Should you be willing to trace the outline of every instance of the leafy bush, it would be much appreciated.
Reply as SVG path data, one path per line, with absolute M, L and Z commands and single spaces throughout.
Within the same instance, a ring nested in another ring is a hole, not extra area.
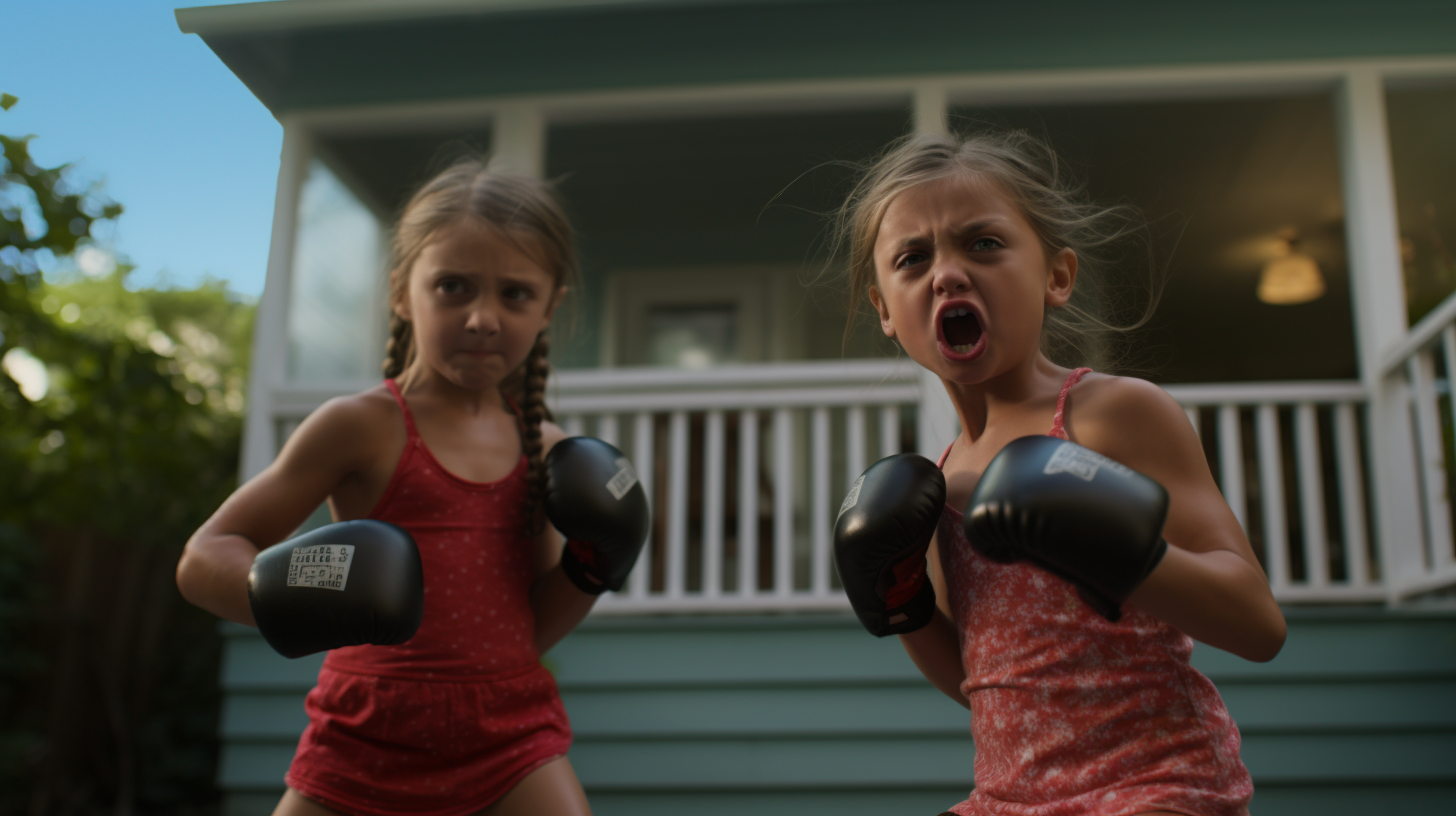
M 193 289 L 127 289 L 128 266 L 111 264 L 89 237 L 96 222 L 120 216 L 122 207 L 72 183 L 66 166 L 40 169 L 29 156 L 30 138 L 0 138 L 0 435 L 0 704 L 0 812 L 60 813 L 111 812 L 181 813 L 215 802 L 219 640 L 214 619 L 182 602 L 171 576 L 185 539 L 235 486 L 244 382 L 253 308 L 213 280 Z

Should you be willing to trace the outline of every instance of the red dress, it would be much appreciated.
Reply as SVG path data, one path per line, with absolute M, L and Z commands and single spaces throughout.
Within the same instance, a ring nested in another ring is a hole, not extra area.
M 1131 606 L 1117 623 L 1109 622 L 1091 609 L 1067 582 L 1027 563 L 999 564 L 978 555 L 963 535 L 960 512 L 946 506 L 936 531 L 949 601 L 960 636 L 965 680 L 960 688 L 969 700 L 975 753 L 975 787 L 969 798 L 950 810 L 961 816 L 1121 816 L 1163 810 L 1199 816 L 1243 816 L 1252 795 L 1252 781 L 1239 757 L 1240 735 L 1213 684 L 1189 664 L 1194 641 L 1169 625 Z M 1089 369 L 1077 369 L 1063 386 L 1050 436 L 1066 439 L 1063 422 L 1067 392 Z
M 289 787 L 337 811 L 380 816 L 471 814 L 495 802 L 534 769 L 568 751 L 572 735 L 553 677 L 541 664 L 534 645 L 534 617 L 527 597 L 534 579 L 534 541 L 525 532 L 526 458 L 506 478 L 490 483 L 471 482 L 449 473 L 427 449 L 393 380 L 386 384 L 399 404 L 408 431 L 406 444 L 387 488 L 370 516 L 408 529 L 419 548 L 424 568 L 425 600 L 423 620 L 417 634 L 403 645 L 346 647 L 330 651 L 305 704 L 310 720 L 286 778 Z

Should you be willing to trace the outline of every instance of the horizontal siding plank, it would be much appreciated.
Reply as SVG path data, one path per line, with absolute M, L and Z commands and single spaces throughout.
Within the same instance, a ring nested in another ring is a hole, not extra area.
M 1420 733 L 1398 732 L 1307 735 L 1253 735 L 1245 738 L 1241 748 L 1241 756 L 1257 784 L 1284 782 L 1365 782 L 1388 783 L 1398 781 L 1456 783 L 1456 733 Z
M 230 694 L 224 701 L 221 718 L 220 731 L 224 739 L 258 740 L 263 739 L 295 740 L 307 725 L 308 719 L 304 707 L 302 694 L 285 692 L 265 693 Z
M 1269 784 L 1257 785 L 1250 807 L 1250 816 L 1371 816 L 1375 814 L 1431 814 L 1450 813 L 1456 806 L 1456 782 L 1440 784 L 1344 784 L 1325 782 L 1315 785 Z M 596 811 L 594 802 L 594 816 L 611 816 Z
M 828 785 L 870 789 L 915 786 L 947 787 L 971 784 L 974 750 L 969 739 L 960 735 L 909 738 L 756 738 L 666 739 L 649 741 L 580 737 L 571 750 L 572 762 L 587 791 L 713 789 L 727 787 L 764 790 L 816 788 Z M 1248 735 L 1240 752 L 1260 790 L 1266 786 L 1399 783 L 1456 785 L 1456 732 L 1311 735 Z M 224 751 L 223 788 L 240 790 L 281 789 L 282 779 L 293 756 L 293 743 L 231 743 Z
M 219 783 L 222 788 L 240 790 L 277 790 L 280 794 L 284 787 L 283 779 L 294 756 L 297 738 L 293 740 L 255 743 L 249 742 L 232 742 L 224 745 L 221 753 Z
M 587 789 L 609 790 L 625 788 L 688 789 L 703 787 L 793 788 L 832 786 L 859 788 L 917 785 L 971 785 L 974 750 L 968 737 L 954 735 L 905 739 L 855 738 L 766 738 L 640 741 L 626 740 L 578 740 L 571 750 L 572 763 Z
M 608 791 L 594 792 L 590 799 L 593 816 L 741 816 L 875 816 L 930 816 L 944 811 L 965 798 L 969 791 L 963 787 L 926 787 L 920 790 L 874 791 L 831 789 L 800 791 L 751 791 L 728 789 L 699 792 L 626 792 Z
M 867 634 L 851 616 L 833 616 L 833 625 L 808 627 L 759 623 L 706 629 L 653 626 L 639 628 L 583 626 L 548 655 L 562 688 L 641 684 L 713 683 L 805 681 L 826 682 L 917 679 L 921 676 L 895 638 L 877 639 Z
M 229 691 L 246 689 L 305 690 L 313 687 L 324 658 L 322 653 L 294 659 L 284 658 L 273 651 L 254 629 L 236 627 L 242 632 L 229 632 L 225 642 L 225 650 L 221 674 L 224 689 Z
M 593 736 L 645 738 L 718 735 L 727 736 L 752 735 L 776 736 L 880 733 L 887 736 L 914 734 L 954 736 L 969 739 L 969 712 L 923 681 L 918 684 L 863 688 L 834 688 L 830 687 L 776 688 L 669 689 L 617 691 L 567 691 L 563 696 L 575 731 L 580 737 Z
M 969 732 L 969 714 L 923 681 L 918 683 L 840 688 L 811 685 L 795 688 L 677 688 L 569 691 L 563 696 L 577 736 L 646 739 L 701 736 L 844 734 L 899 736 L 913 734 L 966 736 Z M 1336 682 L 1312 684 L 1225 683 L 1220 690 L 1242 733 L 1322 733 L 1336 731 L 1444 730 L 1456 732 L 1456 700 L 1451 683 L 1434 681 L 1402 682 Z M 293 739 L 307 723 L 300 695 L 280 693 L 251 693 L 230 695 L 224 706 L 222 732 L 227 739 Z
M 1218 689 L 1235 721 L 1243 732 L 1278 730 L 1303 730 L 1314 732 L 1344 729 L 1443 729 L 1456 730 L 1456 679 L 1446 680 L 1393 681 L 1389 680 L 1312 682 L 1308 683 L 1261 683 L 1254 681 L 1225 682 L 1218 684 Z
M 740 816 L 746 812 L 759 816 L 883 816 L 887 815 L 930 816 L 964 799 L 968 791 L 959 786 L 926 787 L 916 790 L 888 790 L 876 791 L 829 789 L 757 791 L 731 788 L 694 791 L 593 791 L 590 798 L 594 816 Z M 1448 812 L 1456 798 L 1456 784 L 1406 784 L 1402 785 L 1321 783 L 1316 785 L 1259 784 L 1251 806 L 1251 816 L 1368 816 L 1372 814 L 1434 814 Z M 226 801 L 222 816 L 269 816 L 274 810 L 281 794 L 281 781 L 278 791 L 232 793 Z
M 852 616 L 824 615 L 808 625 L 797 615 L 781 623 L 772 618 L 708 619 L 696 627 L 673 618 L 671 624 L 590 619 L 547 656 L 563 689 L 618 685 L 656 686 L 689 683 L 707 684 L 920 680 L 919 673 L 894 638 L 877 639 L 865 634 Z M 1216 682 L 1252 679 L 1273 681 L 1367 677 L 1456 677 L 1456 616 L 1387 614 L 1375 609 L 1363 615 L 1311 615 L 1290 611 L 1290 635 L 1282 653 L 1270 663 L 1252 663 L 1212 647 L 1198 645 L 1192 663 Z M 255 631 L 238 626 L 228 639 L 223 675 L 225 689 L 309 689 L 314 684 L 323 655 L 288 660 L 273 653 Z
M 1253 663 L 1218 649 L 1200 644 L 1195 649 L 1192 664 L 1216 681 L 1236 679 L 1294 680 L 1369 677 L 1456 677 L 1456 616 L 1385 613 L 1376 609 L 1362 616 L 1348 614 L 1319 615 L 1286 609 L 1290 631 L 1282 652 L 1270 663 Z
M 597 792 L 590 797 L 594 816 L 740 816 L 745 813 L 763 816 L 933 816 L 965 798 L 966 790 L 947 787 L 907 791 L 863 791 L 825 790 L 764 792 L 728 789 L 699 792 Z M 1270 786 L 1257 787 L 1250 810 L 1252 816 L 1369 816 L 1373 814 L 1433 814 L 1449 812 L 1456 797 L 1456 785 L 1405 786 L 1371 785 Z

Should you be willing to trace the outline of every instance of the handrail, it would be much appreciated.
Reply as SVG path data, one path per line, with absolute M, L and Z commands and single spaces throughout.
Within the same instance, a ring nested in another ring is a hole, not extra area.
M 1404 365 L 1406 360 L 1419 349 L 1434 341 L 1442 331 L 1456 321 L 1456 292 L 1455 291 L 1407 332 L 1406 338 L 1385 355 L 1381 364 L 1381 376 L 1388 376 L 1398 368 Z

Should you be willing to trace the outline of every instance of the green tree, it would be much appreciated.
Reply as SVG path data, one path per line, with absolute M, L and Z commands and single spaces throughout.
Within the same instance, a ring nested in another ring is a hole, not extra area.
M 74 185 L 68 166 L 41 169 L 28 154 L 31 137 L 0 137 L 0 409 L 0 684 L 0 812 L 171 812 L 215 797 L 218 638 L 214 619 L 182 602 L 171 576 L 183 541 L 234 487 L 252 309 L 213 280 L 193 289 L 128 289 L 128 267 L 95 269 L 104 252 L 89 238 L 95 224 L 123 212 L 96 189 Z

